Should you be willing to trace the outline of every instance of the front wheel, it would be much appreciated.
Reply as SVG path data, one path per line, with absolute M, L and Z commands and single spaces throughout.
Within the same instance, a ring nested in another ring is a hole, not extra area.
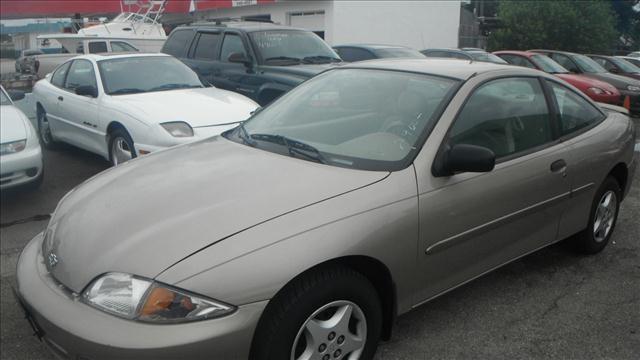
M 116 166 L 134 158 L 137 156 L 135 150 L 134 143 L 128 132 L 123 128 L 118 128 L 110 133 L 109 140 L 109 158 L 113 166 Z
M 588 254 L 594 254 L 603 250 L 608 243 L 615 227 L 618 215 L 622 191 L 616 179 L 610 176 L 608 176 L 597 191 L 593 201 L 587 228 L 573 239 L 574 244 L 580 252 Z
M 265 311 L 256 331 L 251 353 L 251 359 L 260 360 L 279 360 L 286 359 L 295 360 L 310 359 L 324 360 L 333 359 L 362 360 L 371 359 L 375 352 L 381 335 L 382 325 L 382 312 L 381 305 L 377 292 L 368 279 L 356 271 L 342 267 L 334 267 L 314 271 L 304 275 L 290 284 L 273 299 Z
M 38 108 L 37 114 L 38 136 L 41 143 L 46 149 L 53 150 L 58 149 L 59 143 L 54 140 L 49 122 L 46 113 L 42 108 Z

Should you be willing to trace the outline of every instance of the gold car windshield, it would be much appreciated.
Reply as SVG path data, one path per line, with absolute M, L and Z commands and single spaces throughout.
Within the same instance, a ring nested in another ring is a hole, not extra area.
M 457 88 L 459 81 L 442 77 L 397 71 L 362 69 L 351 68 L 329 71 L 299 86 L 256 114 L 229 137 L 235 140 L 262 149 L 331 165 L 368 170 L 397 170 L 407 166 L 421 146 L 442 111 Z

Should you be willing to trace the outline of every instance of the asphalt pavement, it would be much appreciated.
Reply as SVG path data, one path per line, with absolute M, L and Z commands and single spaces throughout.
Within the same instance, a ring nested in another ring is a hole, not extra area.
M 617 226 L 610 244 L 601 254 L 586 257 L 575 254 L 560 244 L 541 250 L 447 294 L 399 318 L 392 339 L 379 347 L 376 360 L 470 359 L 640 359 L 640 174 L 633 181 L 632 189 L 621 208 Z M 3 191 L 0 204 L 1 305 L 0 330 L 0 359 L 24 360 L 29 359 L 54 359 L 33 335 L 11 293 L 11 285 L 15 283 L 15 264 L 21 249 L 35 235 L 45 228 L 48 216 L 65 193 L 89 177 L 107 168 L 109 164 L 98 156 L 70 147 L 55 152 L 45 151 L 45 180 L 41 188 L 35 191 Z

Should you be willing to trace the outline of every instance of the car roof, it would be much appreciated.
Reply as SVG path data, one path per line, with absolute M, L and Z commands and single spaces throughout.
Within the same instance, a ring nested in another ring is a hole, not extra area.
M 172 56 L 162 53 L 150 53 L 128 52 L 115 52 L 111 53 L 106 53 L 92 54 L 82 55 L 73 59 L 77 59 L 81 58 L 95 61 L 99 61 L 109 59 L 123 58 L 142 57 L 155 57 L 159 56 L 166 57 L 170 57 Z
M 526 51 L 529 51 L 527 52 L 544 53 L 557 53 L 571 56 L 572 55 L 579 55 L 581 54 L 565 51 L 556 50 L 538 49 L 531 49 Z
M 445 58 L 432 58 L 416 59 L 395 58 L 391 59 L 379 59 L 363 61 L 341 66 L 335 69 L 348 68 L 358 68 L 401 71 L 435 75 L 464 80 L 481 73 L 503 70 L 514 70 L 525 72 L 538 72 L 527 68 L 516 69 L 513 65 L 455 59 Z
M 596 54 L 583 54 L 589 57 L 598 57 L 607 59 L 608 58 L 613 58 L 613 56 L 604 55 Z
M 398 48 L 403 49 L 412 49 L 410 48 L 405 46 L 397 45 L 375 44 L 340 44 L 342 45 L 337 45 L 333 47 L 335 48 L 346 47 L 353 47 L 367 49 L 371 50 L 382 49 Z
M 419 50 L 422 52 L 441 51 L 446 51 L 450 52 L 467 54 L 469 52 L 454 48 L 429 48 L 427 49 Z
M 251 21 L 234 21 L 218 22 L 213 21 L 209 22 L 198 22 L 176 28 L 176 30 L 181 29 L 191 29 L 195 30 L 206 29 L 217 29 L 221 30 L 225 29 L 240 30 L 246 32 L 274 30 L 295 30 L 307 32 L 311 30 L 276 24 L 267 22 Z
M 522 55 L 520 56 L 530 57 L 534 55 L 540 55 L 540 53 L 533 52 L 529 51 L 513 50 L 503 50 L 499 51 L 496 51 L 492 53 L 496 55 L 505 54 Z

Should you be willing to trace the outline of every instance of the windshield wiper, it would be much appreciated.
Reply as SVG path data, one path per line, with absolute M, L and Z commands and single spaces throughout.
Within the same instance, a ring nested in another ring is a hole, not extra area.
M 252 134 L 249 136 L 253 139 L 268 142 L 279 144 L 287 147 L 290 156 L 301 155 L 309 159 L 323 164 L 327 163 L 326 159 L 318 149 L 310 145 L 298 140 L 292 139 L 282 135 L 266 134 Z
M 153 91 L 170 90 L 174 89 L 195 88 L 199 88 L 202 86 L 197 85 L 173 83 L 168 83 L 170 84 L 166 84 L 152 88 L 148 91 Z
M 241 122 L 237 128 L 239 130 L 238 137 L 247 145 L 254 147 L 256 146 L 256 143 L 251 137 L 244 126 L 244 122 Z
M 137 88 L 123 88 L 108 93 L 110 94 L 108 95 L 130 94 L 139 93 L 145 92 L 145 90 Z
M 334 57 L 321 55 L 316 55 L 318 56 L 308 56 L 303 58 L 302 61 L 306 63 L 310 63 L 321 64 L 331 62 L 340 62 L 343 60 Z
M 265 61 L 265 62 L 272 61 L 279 61 L 292 62 L 298 64 L 302 61 L 301 59 L 294 57 L 282 56 L 279 56 L 275 57 L 266 58 Z

